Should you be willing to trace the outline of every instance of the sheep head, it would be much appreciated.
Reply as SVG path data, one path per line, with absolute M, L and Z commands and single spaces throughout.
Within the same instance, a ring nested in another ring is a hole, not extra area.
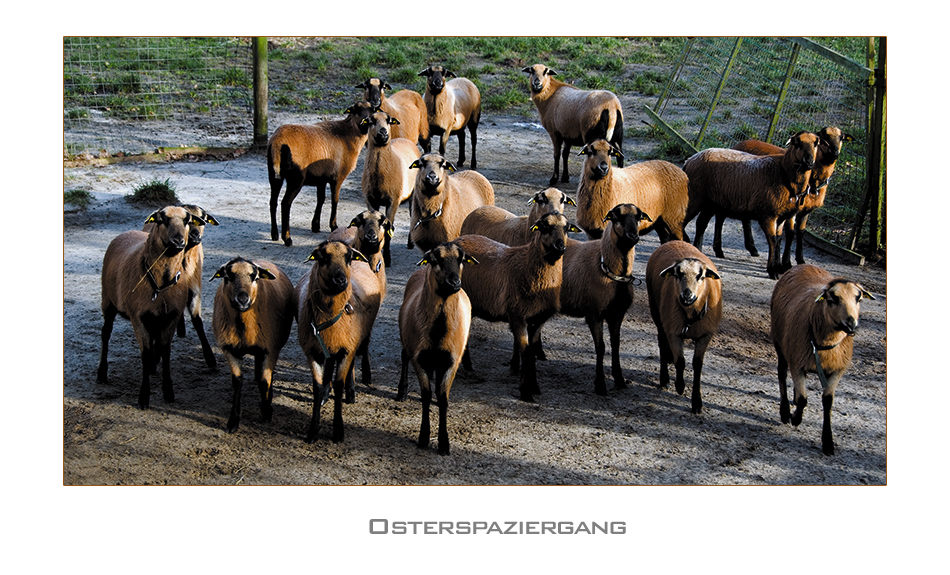
M 428 251 L 417 265 L 429 265 L 431 270 L 429 277 L 430 286 L 440 297 L 445 298 L 458 292 L 462 286 L 460 278 L 464 264 L 478 265 L 478 260 L 465 253 L 461 247 L 452 242 L 446 242 Z
M 843 143 L 855 140 L 851 135 L 843 133 L 840 128 L 834 127 L 823 127 L 817 134 L 819 142 L 816 162 L 821 165 L 828 165 L 833 163 L 838 159 Z
M 611 157 L 622 159 L 624 158 L 622 151 L 613 144 L 604 139 L 600 139 L 589 143 L 582 148 L 578 155 L 586 156 L 584 169 L 587 176 L 594 180 L 602 179 L 608 175 L 611 165 Z
M 378 108 L 382 105 L 383 91 L 391 89 L 390 85 L 384 81 L 378 78 L 369 78 L 361 84 L 358 84 L 354 87 L 364 89 L 364 100 L 373 106 Z
M 219 223 L 211 214 L 199 206 L 190 204 L 185 204 L 181 206 L 195 217 L 190 228 L 187 249 L 190 249 L 200 244 L 203 236 L 203 231 L 206 224 L 217 226 Z
M 552 212 L 544 215 L 533 224 L 529 231 L 538 233 L 533 238 L 533 242 L 539 242 L 545 261 L 549 264 L 554 264 L 564 255 L 566 248 L 567 233 L 581 233 L 580 229 L 568 221 L 560 212 Z
M 379 252 L 385 239 L 393 236 L 393 227 L 386 215 L 374 210 L 366 210 L 355 216 L 348 226 L 357 228 L 357 233 L 355 247 L 359 253 L 372 255 Z
M 603 220 L 607 225 L 605 231 L 605 237 L 611 237 L 614 244 L 623 251 L 627 251 L 637 244 L 639 240 L 639 233 L 641 220 L 652 222 L 652 218 L 633 204 L 618 204 L 607 213 Z
M 168 206 L 150 214 L 145 222 L 157 224 L 150 233 L 149 238 L 156 237 L 168 254 L 175 254 L 185 249 L 187 245 L 187 240 L 190 236 L 190 226 L 195 225 L 204 225 L 204 221 L 193 215 L 183 207 L 175 206 Z
M 346 290 L 349 285 L 350 267 L 352 261 L 362 261 L 368 263 L 367 258 L 358 251 L 339 241 L 324 241 L 313 250 L 307 261 L 313 261 L 314 265 L 311 274 L 316 274 L 316 284 L 311 278 L 311 289 L 316 289 L 330 296 L 339 294 Z
M 409 165 L 409 169 L 418 169 L 419 171 L 416 177 L 414 192 L 419 192 L 428 198 L 432 198 L 440 193 L 440 188 L 450 173 L 457 171 L 453 163 L 449 161 L 437 153 L 427 153 Z
M 257 299 L 258 280 L 274 280 L 278 277 L 265 268 L 259 266 L 248 260 L 239 257 L 233 259 L 218 269 L 211 279 L 222 278 L 226 297 L 232 307 L 239 312 L 247 312 Z
M 361 131 L 365 128 L 369 138 L 375 146 L 385 146 L 390 141 L 391 135 L 388 126 L 393 125 L 399 125 L 400 123 L 397 119 L 382 111 L 377 111 L 361 120 L 360 125 Z
M 369 128 L 369 124 L 364 124 L 363 120 L 378 111 L 378 107 L 372 105 L 368 102 L 364 101 L 354 103 L 343 112 L 347 119 L 353 122 L 362 135 L 366 135 Z
M 684 307 L 690 307 L 700 299 L 704 299 L 708 288 L 706 284 L 707 280 L 718 281 L 722 279 L 715 269 L 709 267 L 701 260 L 694 258 L 685 258 L 662 270 L 659 274 L 661 278 L 673 277 L 678 284 L 678 301 Z
M 801 131 L 790 138 L 786 143 L 786 151 L 784 157 L 783 164 L 791 178 L 794 174 L 804 174 L 811 170 L 814 166 L 817 155 L 819 140 L 818 135 L 811 132 Z
M 455 73 L 440 66 L 429 66 L 417 75 L 427 77 L 427 89 L 433 94 L 440 94 L 445 87 L 445 79 L 457 77 Z
M 836 331 L 843 331 L 849 336 L 854 334 L 858 326 L 860 309 L 860 300 L 865 299 L 876 299 L 859 284 L 839 278 L 828 283 L 816 300 L 816 305 L 821 306 L 819 310 L 825 326 L 833 326 Z
M 575 201 L 557 188 L 551 187 L 534 194 L 527 203 L 534 206 L 529 218 L 535 220 L 548 211 L 555 212 L 563 212 L 563 205 L 569 205 L 576 206 Z
M 557 75 L 555 71 L 541 64 L 534 65 L 522 68 L 522 72 L 529 74 L 529 85 L 532 95 L 541 93 L 546 89 L 550 82 L 549 77 Z

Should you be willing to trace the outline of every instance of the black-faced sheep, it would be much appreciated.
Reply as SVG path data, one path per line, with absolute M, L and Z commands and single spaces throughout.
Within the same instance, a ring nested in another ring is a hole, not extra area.
M 405 138 L 418 143 L 424 150 L 428 151 L 429 145 L 429 130 L 428 115 L 425 102 L 421 94 L 411 90 L 401 90 L 388 97 L 385 92 L 392 89 L 389 84 L 378 78 L 370 78 L 355 87 L 363 89 L 363 99 L 373 106 L 385 112 L 391 116 L 399 119 L 399 123 L 392 127 L 392 139 Z
M 531 99 L 537 107 L 542 125 L 550 135 L 554 148 L 554 170 L 549 185 L 557 185 L 559 177 L 559 161 L 563 144 L 563 172 L 559 180 L 563 183 L 569 182 L 568 161 L 571 146 L 582 146 L 598 139 L 606 139 L 622 152 L 623 130 L 623 116 L 621 104 L 616 95 L 606 90 L 583 90 L 552 78 L 558 73 L 543 65 L 537 64 L 523 69 L 529 76 Z M 623 155 L 618 157 L 618 166 L 623 167 Z
M 471 137 L 472 155 L 470 169 L 477 169 L 476 149 L 477 145 L 477 128 L 480 121 L 481 107 L 481 98 L 477 87 L 469 79 L 456 77 L 455 73 L 440 66 L 429 66 L 417 75 L 427 77 L 424 99 L 427 111 L 430 136 L 440 135 L 439 154 L 445 156 L 446 140 L 450 135 L 457 135 L 460 149 L 457 165 L 462 168 L 465 158 L 465 128 L 469 130 Z M 424 148 L 429 151 L 429 147 Z
M 574 200 L 556 188 L 551 187 L 536 193 L 527 202 L 532 206 L 527 216 L 518 216 L 497 206 L 480 206 L 470 213 L 465 219 L 462 225 L 460 235 L 481 235 L 510 246 L 521 245 L 531 242 L 532 234 L 529 228 L 545 213 L 554 212 L 563 213 L 563 205 L 576 205 Z
M 585 145 L 580 154 L 586 156 L 581 180 L 576 194 L 577 208 L 577 223 L 591 239 L 599 239 L 605 226 L 604 216 L 615 206 L 623 203 L 635 204 L 646 216 L 640 221 L 640 233 L 644 234 L 655 229 L 662 242 L 672 239 L 683 240 L 689 197 L 688 178 L 681 168 L 662 160 L 652 160 L 638 163 L 622 168 L 611 167 L 611 157 L 622 158 L 622 152 L 606 140 L 600 139 Z
M 691 398 L 691 411 L 695 414 L 701 413 L 702 403 L 700 388 L 702 367 L 705 353 L 713 336 L 717 333 L 722 314 L 722 292 L 721 279 L 714 264 L 694 246 L 682 241 L 671 241 L 658 247 L 648 260 L 646 275 L 647 290 L 651 315 L 657 329 L 660 352 L 660 387 L 667 388 L 669 384 L 668 364 L 673 363 L 676 371 L 675 387 L 678 394 L 683 394 L 685 389 L 684 372 L 685 365 L 684 340 L 689 339 L 694 341 L 693 370 L 693 382 Z
M 411 198 L 415 182 L 415 174 L 408 168 L 420 155 L 418 146 L 407 138 L 393 138 L 388 128 L 397 126 L 399 121 L 384 112 L 377 112 L 362 121 L 368 125 L 367 153 L 364 161 L 361 182 L 362 190 L 366 206 L 371 209 L 384 212 L 390 223 L 395 224 L 395 217 L 400 205 Z M 391 265 L 387 250 L 386 264 Z
M 366 141 L 367 126 L 361 122 L 376 110 L 367 102 L 358 102 L 344 111 L 346 117 L 342 120 L 327 121 L 311 125 L 287 124 L 281 126 L 272 134 L 267 147 L 267 167 L 271 193 L 270 202 L 271 232 L 272 240 L 278 241 L 276 212 L 280 191 L 285 179 L 288 184 L 281 203 L 281 224 L 280 235 L 287 246 L 292 245 L 289 227 L 291 205 L 304 185 L 317 187 L 318 198 L 311 226 L 311 232 L 319 232 L 322 208 L 326 198 L 326 188 L 329 183 L 331 190 L 331 210 L 329 223 L 331 231 L 336 228 L 336 213 L 340 190 L 344 180 L 355 168 L 359 154 Z
M 714 215 L 742 219 L 757 219 L 769 243 L 768 276 L 774 279 L 781 275 L 780 233 L 786 219 L 794 215 L 798 197 L 806 191 L 817 153 L 818 136 L 810 132 L 801 132 L 789 139 L 787 151 L 781 155 L 759 156 L 731 149 L 711 148 L 691 156 L 683 167 L 689 179 L 689 205 L 685 220 L 689 221 L 698 214 L 694 246 L 701 248 L 705 227 Z M 723 257 L 721 246 L 714 245 L 716 256 Z
M 314 262 L 310 271 L 301 278 L 295 289 L 299 342 L 312 371 L 313 399 L 313 411 L 306 437 L 308 443 L 315 443 L 319 431 L 321 406 L 326 401 L 331 384 L 334 397 L 333 442 L 344 440 L 342 409 L 345 379 L 353 377 L 353 363 L 357 352 L 367 344 L 381 301 L 378 280 L 368 265 L 358 266 L 351 264 L 367 261 L 364 256 L 343 243 L 334 241 L 320 243 L 307 259 Z
M 211 279 L 222 279 L 215 295 L 212 325 L 216 339 L 230 367 L 232 388 L 232 404 L 227 426 L 228 433 L 238 430 L 240 424 L 242 409 L 242 389 L 243 385 L 242 362 L 245 355 L 252 355 L 255 361 L 254 378 L 260 393 L 261 421 L 266 423 L 272 420 L 273 374 L 281 350 L 289 339 L 296 311 L 294 303 L 294 286 L 288 277 L 274 264 L 263 260 L 250 261 L 239 257 L 231 260 L 219 268 Z
M 520 396 L 523 401 L 533 401 L 533 396 L 541 393 L 537 382 L 534 347 L 540 328 L 559 308 L 563 258 L 566 248 L 567 232 L 581 232 L 560 213 L 547 213 L 530 228 L 534 236 L 529 244 L 510 247 L 480 235 L 464 235 L 455 241 L 465 252 L 480 263 L 463 274 L 462 284 L 471 301 L 474 316 L 492 322 L 507 322 L 514 337 L 513 351 L 510 367 L 511 374 L 521 372 Z
M 188 302 L 188 287 L 179 281 L 183 273 L 184 252 L 187 244 L 191 226 L 197 219 L 182 207 L 168 206 L 151 214 L 146 220 L 147 224 L 156 224 L 149 233 L 136 230 L 122 233 L 111 241 L 104 255 L 101 278 L 101 307 L 104 319 L 101 335 L 102 348 L 97 373 L 97 382 L 108 383 L 108 346 L 116 315 L 130 319 L 139 346 L 142 364 L 142 377 L 138 402 L 140 409 L 149 408 L 149 378 L 160 357 L 162 362 L 162 389 L 165 402 L 174 402 L 174 395 L 170 373 L 170 344 L 178 323 Z
M 430 382 L 434 382 L 439 414 L 438 451 L 441 456 L 449 454 L 449 442 L 447 430 L 447 410 L 449 393 L 467 344 L 471 320 L 471 303 L 461 284 L 462 269 L 465 264 L 474 265 L 479 263 L 454 243 L 445 243 L 427 252 L 418 265 L 426 267 L 413 273 L 406 283 L 404 297 L 398 317 L 402 347 L 400 380 L 396 400 L 405 400 L 408 388 L 408 366 L 411 361 L 419 381 L 423 409 L 418 444 L 421 449 L 427 447 L 430 439 L 430 426 L 429 417 L 432 391 Z
M 603 324 L 607 322 L 611 345 L 612 374 L 616 389 L 626 385 L 620 364 L 620 328 L 634 297 L 634 282 L 633 267 L 635 255 L 634 246 L 639 242 L 639 225 L 644 213 L 633 204 L 621 204 L 609 211 L 605 217 L 607 225 L 602 239 L 583 242 L 569 238 L 563 260 L 563 276 L 560 295 L 560 314 L 584 318 L 590 330 L 595 347 L 596 361 L 594 384 L 595 394 L 606 396 L 604 365 L 605 348 Z
M 413 191 L 408 247 L 416 246 L 424 253 L 444 242 L 451 241 L 460 235 L 461 227 L 467 215 L 479 206 L 494 204 L 494 190 L 487 178 L 475 171 L 456 172 L 455 166 L 438 153 L 427 153 L 413 162 L 409 168 L 418 170 Z
M 778 373 L 781 399 L 780 410 L 781 422 L 799 426 L 807 403 L 805 379 L 807 373 L 818 373 L 822 386 L 823 421 L 822 428 L 822 452 L 827 455 L 835 454 L 831 426 L 831 410 L 836 386 L 851 363 L 853 348 L 853 336 L 858 325 L 861 298 L 876 299 L 858 283 L 835 277 L 824 269 L 805 263 L 791 268 L 775 285 L 771 299 L 771 337 L 778 356 Z M 790 370 L 793 382 L 796 410 L 791 414 L 787 391 L 787 375 Z

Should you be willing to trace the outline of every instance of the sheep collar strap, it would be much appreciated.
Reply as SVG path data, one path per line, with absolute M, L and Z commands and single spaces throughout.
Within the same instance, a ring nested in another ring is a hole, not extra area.
M 330 353 L 321 335 L 322 331 L 326 330 L 340 320 L 344 313 L 349 314 L 353 314 L 353 308 L 348 302 L 341 311 L 335 316 L 329 320 L 318 325 L 316 325 L 312 322 L 310 322 L 314 334 L 323 352 L 325 358 L 330 358 Z
M 600 268 L 603 274 L 608 278 L 613 281 L 630 284 L 639 285 L 643 282 L 632 275 L 628 276 L 620 276 L 612 273 L 608 268 L 602 256 L 601 255 Z
M 445 204 L 440 204 L 439 208 L 434 213 L 429 216 L 425 217 L 419 219 L 413 228 L 414 231 L 419 225 L 436 219 L 440 217 L 443 213 L 443 205 Z
M 146 275 L 153 290 L 151 301 L 155 300 L 161 292 L 177 284 L 180 278 L 182 272 L 179 270 L 174 277 L 174 278 L 164 285 L 163 286 L 159 286 L 152 274 L 150 270 L 149 270 Z
M 687 316 L 686 320 L 686 324 L 684 328 L 681 333 L 681 335 L 685 336 L 692 325 L 698 322 L 704 318 L 708 311 L 708 297 L 702 310 L 696 317 L 691 319 Z
M 834 344 L 829 346 L 817 345 L 813 336 L 810 341 L 811 343 L 816 364 L 816 371 L 820 381 L 823 390 L 828 387 L 828 381 L 820 360 L 819 351 L 828 351 L 834 349 L 840 342 Z

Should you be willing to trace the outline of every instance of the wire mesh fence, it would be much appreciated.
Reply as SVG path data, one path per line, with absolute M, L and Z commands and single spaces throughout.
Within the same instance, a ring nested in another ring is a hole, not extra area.
M 658 99 L 652 113 L 694 150 L 716 147 L 730 147 L 745 139 L 763 140 L 783 147 L 788 137 L 801 130 L 817 131 L 825 126 L 837 126 L 855 138 L 844 146 L 823 207 L 812 214 L 808 221 L 809 231 L 843 248 L 855 245 L 854 236 L 863 230 L 860 222 L 863 202 L 867 191 L 868 107 L 872 94 L 867 86 L 871 69 L 842 57 L 829 59 L 827 52 L 805 40 L 780 38 L 694 38 L 688 42 L 667 87 Z
M 72 155 L 110 156 L 153 152 L 160 147 L 235 147 L 248 145 L 252 140 L 251 107 L 252 64 L 249 39 L 243 38 L 65 37 L 64 42 L 64 154 Z

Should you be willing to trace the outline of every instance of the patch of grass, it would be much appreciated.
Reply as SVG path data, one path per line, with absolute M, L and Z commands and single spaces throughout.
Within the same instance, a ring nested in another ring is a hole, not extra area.
M 134 186 L 132 194 L 126 196 L 126 199 L 131 202 L 161 207 L 180 203 L 175 192 L 177 186 L 168 178 L 163 181 L 159 180 L 148 180 Z
M 71 190 L 64 192 L 64 204 L 75 206 L 80 210 L 86 210 L 93 201 L 93 197 L 91 193 L 85 190 Z

